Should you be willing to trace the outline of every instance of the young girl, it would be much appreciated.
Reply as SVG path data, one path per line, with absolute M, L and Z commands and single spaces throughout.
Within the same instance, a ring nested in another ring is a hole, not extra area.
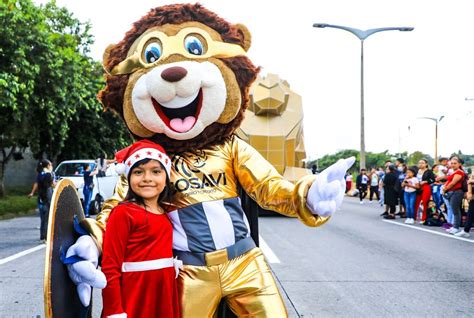
M 103 292 L 103 308 L 102 317 L 122 318 L 157 317 L 180 317 L 180 309 L 178 299 L 176 279 L 179 265 L 179 261 L 172 258 L 172 225 L 161 205 L 168 194 L 171 162 L 161 146 L 146 140 L 142 140 L 131 145 L 116 154 L 117 161 L 126 164 L 121 166 L 125 171 L 128 179 L 129 189 L 124 202 L 113 209 L 107 223 L 107 230 L 104 238 L 103 251 L 102 270 L 107 279 L 107 285 Z
M 416 168 L 411 167 L 406 170 L 406 176 L 401 185 L 404 187 L 404 198 L 406 210 L 406 217 L 405 224 L 414 224 L 415 208 L 416 195 L 416 191 L 419 187 L 419 181 L 417 177 L 415 177 L 416 173 Z

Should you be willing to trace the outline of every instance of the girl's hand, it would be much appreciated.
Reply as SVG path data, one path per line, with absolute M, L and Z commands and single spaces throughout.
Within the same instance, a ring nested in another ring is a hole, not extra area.
M 466 195 L 467 200 L 470 201 L 471 201 L 473 196 L 471 195 L 473 194 L 468 192 Z

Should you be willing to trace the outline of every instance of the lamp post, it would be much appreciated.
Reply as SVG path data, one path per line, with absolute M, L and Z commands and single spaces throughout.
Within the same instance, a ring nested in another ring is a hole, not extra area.
M 438 158 L 438 124 L 445 116 L 443 115 L 438 118 L 426 117 L 418 117 L 418 119 L 424 119 L 431 120 L 435 122 L 435 158 L 434 156 L 435 163 L 437 162 Z
M 415 28 L 411 27 L 387 27 L 370 29 L 366 30 L 362 30 L 345 26 L 336 25 L 321 23 L 314 23 L 312 27 L 319 28 L 332 28 L 341 29 L 349 32 L 356 36 L 360 40 L 361 44 L 361 93 L 360 91 L 361 98 L 361 102 L 360 121 L 361 125 L 360 138 L 360 168 L 365 168 L 366 164 L 365 159 L 365 128 L 364 105 L 364 40 L 368 38 L 372 34 L 385 31 L 411 31 Z

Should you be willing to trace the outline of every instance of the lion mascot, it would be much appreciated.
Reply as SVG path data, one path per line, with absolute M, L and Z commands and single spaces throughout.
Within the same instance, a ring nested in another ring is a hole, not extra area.
M 244 25 L 229 23 L 198 4 L 177 4 L 155 8 L 135 23 L 118 44 L 108 46 L 104 55 L 103 65 L 106 72 L 106 87 L 98 95 L 104 106 L 120 114 L 131 132 L 138 139 L 148 139 L 161 144 L 172 157 L 171 181 L 174 189 L 169 205 L 168 214 L 173 225 L 173 247 L 175 256 L 185 264 L 179 274 L 178 283 L 183 317 L 213 317 L 222 298 L 237 316 L 254 317 L 286 317 L 286 309 L 274 279 L 261 251 L 250 236 L 249 222 L 241 206 L 238 189 L 243 189 L 260 207 L 300 219 L 304 224 L 314 227 L 324 224 L 341 204 L 345 188 L 343 177 L 346 170 L 354 163 L 354 158 L 341 160 L 317 176 L 308 176 L 295 184 L 284 179 L 257 151 L 233 134 L 242 121 L 249 101 L 248 91 L 259 70 L 246 55 L 251 43 L 250 33 Z M 90 234 L 71 247 L 68 254 L 75 254 L 96 265 L 100 255 L 103 236 L 111 209 L 123 199 L 127 189 L 126 178 L 122 177 L 112 198 L 108 200 L 97 220 L 87 219 L 84 225 Z M 78 286 L 81 301 L 86 305 L 90 298 L 91 273 L 79 262 L 69 266 L 70 276 Z

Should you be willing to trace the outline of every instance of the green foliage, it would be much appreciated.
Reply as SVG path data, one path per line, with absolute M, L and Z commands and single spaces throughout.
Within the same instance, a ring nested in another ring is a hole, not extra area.
M 474 166 L 474 155 L 463 154 L 460 149 L 458 152 L 459 153 L 452 153 L 450 157 L 455 156 L 456 156 L 464 160 L 464 166 L 468 167 L 473 166 Z
M 101 105 L 95 96 L 98 91 L 105 85 L 102 75 L 103 71 L 100 63 L 96 63 L 90 73 L 95 81 L 90 80 L 94 86 L 89 89 L 94 95 L 90 101 L 89 108 L 83 107 L 78 109 L 69 122 L 69 129 L 72 133 L 68 134 L 65 140 L 61 153 L 58 157 L 58 161 L 73 159 L 93 159 L 98 158 L 104 152 L 108 158 L 113 158 L 116 151 L 127 146 L 132 142 L 132 138 L 125 126 L 122 119 L 116 114 L 110 111 L 104 111 Z
M 414 152 L 408 156 L 407 166 L 417 165 L 420 159 L 425 159 L 427 160 L 429 165 L 431 166 L 434 164 L 434 160 L 430 155 L 422 153 L 421 151 L 416 151 Z
M 37 199 L 34 197 L 30 198 L 29 199 L 26 194 L 23 195 L 12 195 L 6 196 L 0 199 L 0 219 L 8 217 L 13 217 L 19 215 L 24 215 L 30 213 L 36 209 L 37 203 Z
M 101 66 L 87 55 L 93 42 L 89 23 L 83 23 L 78 20 L 65 8 L 58 7 L 54 0 L 43 6 L 37 6 L 30 0 L 2 0 L 0 4 L 0 174 L 0 198 L 2 194 L 4 165 L 11 157 L 12 151 L 21 151 L 29 147 L 37 158 L 45 156 L 54 161 L 61 158 L 95 158 L 102 149 L 110 155 L 116 149 L 128 143 L 131 139 L 123 123 L 110 113 L 104 113 L 96 97 L 97 93 L 104 84 Z
M 356 150 L 343 150 L 336 153 L 337 154 L 326 155 L 319 159 L 312 161 L 308 163 L 308 167 L 310 167 L 314 164 L 317 164 L 319 171 L 322 171 L 342 158 L 346 158 L 352 156 L 356 156 L 356 162 L 350 171 L 359 171 L 360 153 Z M 393 160 L 393 155 L 389 154 L 388 150 L 381 153 L 376 153 L 366 152 L 366 165 L 368 169 L 374 167 L 378 167 L 383 166 L 386 160 Z
M 408 165 L 416 165 L 421 158 L 427 159 L 431 167 L 434 161 L 432 157 L 419 151 L 416 151 L 409 155 L 405 152 L 400 154 L 390 154 L 387 149 L 386 151 L 379 153 L 366 152 L 366 167 L 367 169 L 383 167 L 386 161 L 390 160 L 394 163 L 397 158 L 404 158 Z M 359 171 L 360 154 L 358 150 L 343 150 L 334 154 L 326 155 L 319 159 L 307 163 L 307 167 L 309 168 L 313 165 L 317 165 L 319 171 L 322 171 L 342 158 L 346 158 L 352 156 L 356 156 L 356 162 L 350 170 L 351 172 L 355 172 Z M 462 155 L 464 160 L 469 160 L 474 163 L 474 156 Z

